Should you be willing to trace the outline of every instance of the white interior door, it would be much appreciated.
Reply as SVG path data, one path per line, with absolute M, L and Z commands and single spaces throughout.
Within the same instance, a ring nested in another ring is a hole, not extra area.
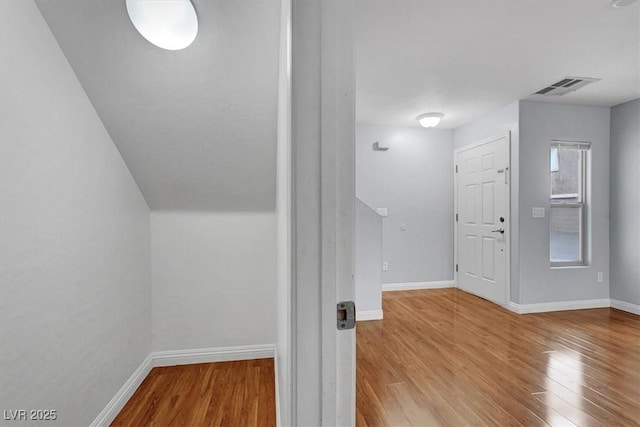
M 456 159 L 457 221 L 456 226 L 457 276 L 458 288 L 502 305 L 507 304 L 509 231 L 509 133 L 456 151 Z

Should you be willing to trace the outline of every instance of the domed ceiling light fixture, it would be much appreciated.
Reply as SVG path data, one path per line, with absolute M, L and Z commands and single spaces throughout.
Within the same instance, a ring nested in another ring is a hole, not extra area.
M 441 113 L 427 113 L 419 116 L 418 115 L 417 119 L 422 127 L 428 128 L 437 126 L 440 122 L 444 115 Z
M 126 0 L 126 7 L 129 17 L 137 31 L 147 40 L 158 47 L 168 50 L 179 50 L 187 47 L 195 40 L 198 30 L 198 21 L 195 9 L 190 0 Z
M 622 7 L 627 6 L 637 1 L 638 0 L 612 0 L 611 2 L 611 6 L 618 8 Z

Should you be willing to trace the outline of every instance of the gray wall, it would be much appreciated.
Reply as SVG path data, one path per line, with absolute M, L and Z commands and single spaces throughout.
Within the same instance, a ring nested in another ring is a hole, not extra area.
M 153 293 L 152 297 L 153 319 L 153 351 L 178 350 L 264 344 L 273 344 L 276 340 L 276 221 L 274 213 L 218 213 L 196 212 L 155 212 L 151 213 L 152 265 Z
M 520 235 L 519 272 L 520 304 L 564 301 L 609 298 L 609 180 L 610 108 L 520 101 L 520 179 L 519 183 Z M 589 231 L 589 265 L 585 267 L 563 268 L 550 268 L 549 257 L 549 190 L 550 186 L 549 167 L 549 144 L 554 139 L 591 142 L 590 165 L 589 169 L 591 185 L 588 194 L 590 208 Z M 532 207 L 546 207 L 546 218 L 531 218 Z M 597 283 L 597 272 L 604 272 L 604 283 Z
M 472 122 L 458 128 L 454 129 L 454 143 L 456 149 L 488 139 L 509 132 L 511 133 L 510 157 L 511 161 L 511 241 L 511 285 L 510 300 L 518 303 L 520 299 L 519 286 L 519 212 L 518 208 L 519 190 L 519 103 L 515 102 L 478 118 Z
M 610 221 L 611 255 L 610 259 L 611 265 L 610 291 L 612 299 L 640 305 L 640 150 L 640 98 L 636 100 L 614 107 L 611 112 L 611 185 L 610 200 L 611 217 Z
M 356 307 L 358 311 L 369 311 L 382 310 L 382 272 L 381 268 L 382 262 L 382 219 L 375 211 L 360 200 L 356 198 L 356 213 L 355 242 L 356 246 L 355 281 Z
M 59 412 L 55 422 L 34 421 L 33 425 L 86 426 L 91 423 L 151 351 L 150 227 L 148 207 L 118 152 L 34 3 L 30 1 L 1 1 L 0 6 L 0 81 L 1 141 L 0 170 L 1 302 L 0 395 L 1 409 L 55 409 Z M 20 422 L 0 420 L 5 425 L 24 425 Z
M 383 218 L 383 260 L 389 262 L 389 271 L 383 273 L 383 283 L 423 282 L 453 280 L 453 134 L 451 130 L 380 126 L 358 124 L 356 128 L 356 196 L 372 208 L 388 208 L 388 217 Z M 372 144 L 377 141 L 392 142 L 389 151 L 372 151 Z

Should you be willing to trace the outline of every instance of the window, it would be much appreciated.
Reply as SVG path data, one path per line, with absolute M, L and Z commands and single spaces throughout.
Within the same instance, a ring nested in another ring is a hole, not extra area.
M 564 142 L 554 141 L 551 146 L 550 153 L 550 258 L 551 266 L 559 267 L 564 266 L 577 266 L 586 264 L 586 237 L 587 229 L 585 225 L 587 216 L 587 157 L 590 147 L 589 143 Z
M 551 147 L 550 156 L 550 171 L 553 172 L 557 172 L 559 169 L 558 146 L 553 146 Z

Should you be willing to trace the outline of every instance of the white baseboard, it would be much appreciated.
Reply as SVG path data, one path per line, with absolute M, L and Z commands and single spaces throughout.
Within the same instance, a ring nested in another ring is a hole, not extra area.
M 510 301 L 503 307 L 517 314 L 522 314 L 520 307 L 521 307 L 520 304 L 515 303 Z
M 614 299 L 611 299 L 611 307 L 620 310 L 628 312 L 633 314 L 640 315 L 640 305 L 629 303 L 627 302 Z
M 163 367 L 168 366 L 218 362 L 270 358 L 274 358 L 275 349 L 274 345 L 253 345 L 249 346 L 244 346 L 212 348 L 154 352 L 152 355 L 154 363 L 154 367 Z
M 382 292 L 391 291 L 415 290 L 426 289 L 432 289 L 451 288 L 456 286 L 456 281 L 432 281 L 428 282 L 412 282 L 400 283 L 382 284 Z
M 110 425 L 147 376 L 153 367 L 153 361 L 151 353 L 139 366 L 121 388 L 90 425 L 92 427 L 106 427 Z
M 516 313 L 520 314 L 539 313 L 560 311 L 586 309 L 602 308 L 606 308 L 610 307 L 610 301 L 607 297 L 603 299 L 565 301 L 544 303 L 526 304 L 518 304 L 513 302 L 509 302 L 506 308 Z
M 383 319 L 383 310 L 381 309 L 379 310 L 369 310 L 357 311 L 356 314 L 356 321 L 360 321 L 379 320 Z
M 152 368 L 179 365 L 256 359 L 275 358 L 275 345 L 263 345 L 243 346 L 199 349 L 153 352 L 146 358 L 91 424 L 90 427 L 108 427 L 113 421 L 150 372 Z M 276 387 L 276 400 L 278 397 Z

